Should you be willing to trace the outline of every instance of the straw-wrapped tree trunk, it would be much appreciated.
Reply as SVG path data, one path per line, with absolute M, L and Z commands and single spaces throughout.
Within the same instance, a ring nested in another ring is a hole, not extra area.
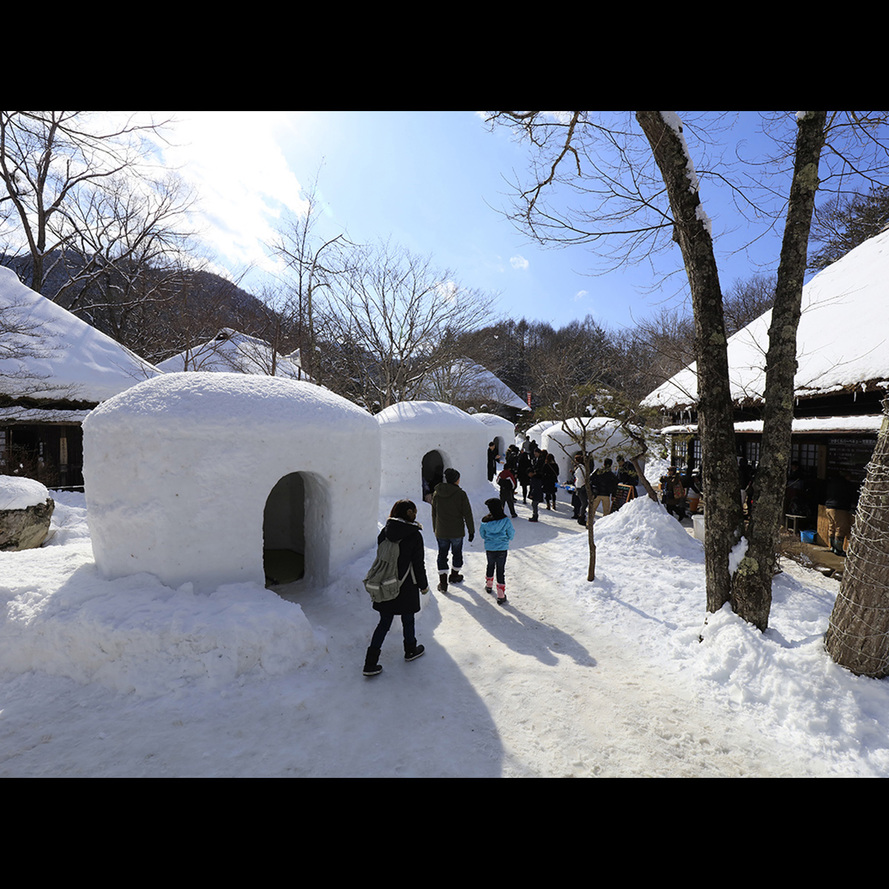
M 859 500 L 839 593 L 833 609 L 825 639 L 826 648 L 834 661 L 857 674 L 881 679 L 889 675 L 889 397 L 883 401 L 884 419 Z

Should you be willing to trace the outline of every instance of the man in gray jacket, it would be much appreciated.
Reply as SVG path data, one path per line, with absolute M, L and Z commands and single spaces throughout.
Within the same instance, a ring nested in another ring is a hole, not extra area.
M 445 481 L 437 485 L 434 490 L 431 504 L 433 528 L 438 544 L 438 558 L 437 562 L 440 581 L 438 587 L 440 592 L 447 592 L 448 582 L 458 583 L 464 580 L 458 569 L 463 565 L 463 548 L 464 528 L 468 534 L 469 543 L 473 541 L 475 527 L 469 499 L 465 491 L 459 486 L 460 474 L 456 469 L 448 468 L 445 472 Z M 448 575 L 448 559 L 449 551 L 452 555 L 452 569 Z

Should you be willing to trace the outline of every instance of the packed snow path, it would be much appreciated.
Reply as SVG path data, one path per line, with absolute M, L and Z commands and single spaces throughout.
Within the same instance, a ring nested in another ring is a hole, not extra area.
M 0 591 L 8 606 L 0 650 L 0 776 L 263 777 L 655 777 L 889 775 L 886 684 L 852 676 L 829 662 L 820 643 L 837 584 L 783 574 L 775 589 L 774 628 L 761 635 L 728 613 L 712 616 L 704 629 L 701 545 L 660 508 L 627 508 L 596 523 L 599 558 L 596 582 L 586 584 L 586 537 L 563 503 L 532 525 L 521 503 L 507 569 L 509 607 L 501 608 L 483 591 L 484 557 L 480 539 L 466 545 L 465 581 L 445 595 L 433 591 L 417 621 L 425 656 L 405 664 L 397 620 L 382 652 L 383 674 L 364 679 L 360 667 L 376 618 L 360 581 L 372 555 L 368 552 L 325 589 L 284 588 L 302 608 L 294 622 L 286 604 L 267 591 L 247 585 L 205 596 L 165 587 L 148 574 L 107 582 L 97 574 L 81 507 L 57 504 L 53 542 L 40 550 L 4 554 Z M 435 575 L 435 549 L 427 505 L 421 505 L 429 573 Z M 309 643 L 299 634 L 308 622 L 320 641 Z
M 367 611 L 362 634 L 340 652 L 333 651 L 329 694 L 343 698 L 340 716 L 315 739 L 300 738 L 313 748 L 304 773 L 407 776 L 600 777 L 662 776 L 683 777 L 815 775 L 818 768 L 786 751 L 771 749 L 743 718 L 727 723 L 725 712 L 697 699 L 679 682 L 648 665 L 645 653 L 625 639 L 615 638 L 597 617 L 595 607 L 574 597 L 559 580 L 567 573 L 586 573 L 586 564 L 568 566 L 555 562 L 565 549 L 545 544 L 567 535 L 585 535 L 586 531 L 570 519 L 570 508 L 562 502 L 554 513 L 542 509 L 540 523 L 528 523 L 529 510 L 519 503 L 515 538 L 507 563 L 508 607 L 502 608 L 484 590 L 484 553 L 479 539 L 465 546 L 464 583 L 450 586 L 448 594 L 435 593 L 418 620 L 418 637 L 428 649 L 423 658 L 406 664 L 401 657 L 400 625 L 397 618 L 382 653 L 383 674 L 358 682 L 364 649 L 375 621 L 362 589 L 355 593 Z M 303 606 L 313 625 L 337 622 L 336 605 L 302 599 Z M 341 737 L 328 754 L 324 747 L 340 733 L 353 739 L 349 755 L 339 762 L 330 759 L 345 752 Z M 425 526 L 430 583 L 435 573 L 434 538 Z M 400 741 L 392 746 L 393 726 Z

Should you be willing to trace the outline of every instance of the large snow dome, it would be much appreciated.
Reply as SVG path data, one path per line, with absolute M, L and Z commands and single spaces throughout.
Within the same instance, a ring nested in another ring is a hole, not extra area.
M 326 582 L 332 572 L 374 544 L 377 531 L 380 428 L 369 414 L 334 393 L 309 383 L 255 375 L 191 372 L 170 374 L 141 383 L 100 405 L 84 422 L 84 471 L 90 532 L 97 565 L 107 578 L 150 572 L 172 587 L 191 581 L 197 589 L 209 590 L 226 583 L 249 582 L 276 584 L 304 578 L 306 582 Z
M 461 486 L 469 492 L 482 488 L 486 483 L 486 450 L 492 435 L 488 427 L 457 407 L 444 403 L 428 401 L 411 401 L 394 404 L 376 415 L 381 435 L 381 468 L 380 497 L 389 505 L 400 499 L 410 499 L 419 504 L 424 498 L 424 489 L 431 489 L 441 478 L 445 469 L 454 468 L 461 473 Z
M 627 458 L 636 456 L 640 448 L 622 429 L 619 423 L 608 417 L 584 417 L 571 419 L 551 425 L 544 430 L 541 436 L 541 448 L 549 453 L 554 454 L 560 469 L 559 481 L 563 484 L 569 482 L 568 470 L 573 464 L 573 455 L 581 449 L 577 442 L 584 433 L 590 442 L 587 449 L 592 454 L 596 469 L 600 467 L 606 458 L 611 458 L 614 463 L 613 470 L 617 468 L 616 456 L 621 455 Z M 644 459 L 640 459 L 640 467 L 644 468 Z

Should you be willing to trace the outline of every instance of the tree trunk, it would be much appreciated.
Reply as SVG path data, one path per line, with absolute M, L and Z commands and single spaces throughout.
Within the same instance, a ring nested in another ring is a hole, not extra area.
M 761 459 L 754 480 L 756 495 L 747 531 L 748 546 L 733 578 L 732 607 L 737 614 L 763 631 L 767 630 L 771 603 L 772 578 L 777 568 L 777 558 L 790 454 L 794 398 L 794 382 L 797 365 L 797 337 L 811 223 L 818 184 L 818 165 L 825 138 L 826 112 L 809 112 L 799 120 L 794 169 L 778 272 L 766 363 Z
M 833 661 L 856 674 L 876 678 L 889 676 L 889 397 L 883 401 L 884 419 L 858 504 L 839 594 L 834 606 L 825 638 L 825 645 Z
M 648 497 L 656 502 L 659 500 L 656 492 L 642 471 L 638 462 L 638 458 L 630 458 L 630 461 L 634 468 L 640 481 L 647 493 Z
M 638 111 L 636 117 L 649 142 L 667 189 L 674 223 L 674 237 L 679 243 L 691 291 L 695 324 L 695 349 L 698 379 L 698 417 L 702 449 L 702 480 L 707 496 L 706 518 L 707 528 L 704 544 L 708 612 L 717 612 L 731 597 L 731 579 L 729 571 L 729 554 L 740 538 L 743 517 L 735 442 L 722 297 L 708 221 L 702 211 L 696 179 L 679 125 L 669 125 L 662 112 Z

